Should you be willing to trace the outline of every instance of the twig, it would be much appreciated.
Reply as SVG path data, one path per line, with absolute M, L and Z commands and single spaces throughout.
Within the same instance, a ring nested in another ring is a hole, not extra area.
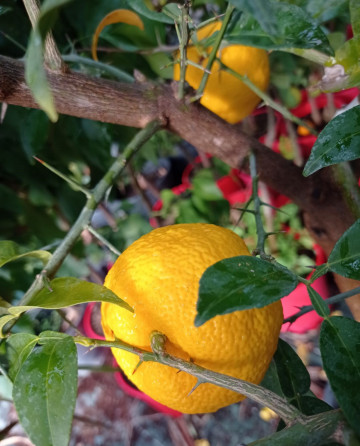
M 254 211 L 256 226 L 257 239 L 257 243 L 256 254 L 259 254 L 261 258 L 268 260 L 270 256 L 265 253 L 265 243 L 267 236 L 267 234 L 264 228 L 261 215 L 260 209 L 262 204 L 258 192 L 258 179 L 256 167 L 256 160 L 255 155 L 251 152 L 249 156 L 250 173 L 252 180 L 252 200 L 254 204 Z
M 61 172 L 57 169 L 50 165 L 46 162 L 35 156 L 33 158 L 53 173 L 62 179 L 66 182 L 74 189 L 81 192 L 88 198 L 91 196 L 91 192 L 80 184 Z
M 51 30 L 47 35 L 45 42 L 45 52 L 44 57 L 46 66 L 51 70 L 55 71 L 64 72 L 66 71 L 66 66 L 63 60 L 55 42 Z M 23 0 L 23 2 L 30 20 L 33 28 L 35 28 L 40 14 L 40 5 L 39 0 Z
M 223 22 L 221 27 L 216 37 L 214 44 L 210 53 L 206 67 L 206 69 L 203 74 L 199 87 L 196 93 L 196 98 L 200 98 L 203 93 L 213 64 L 217 56 L 217 53 L 221 44 L 224 35 L 232 14 L 235 8 L 232 4 L 228 3 Z
M 87 228 L 90 233 L 96 238 L 113 253 L 117 256 L 120 256 L 121 252 L 111 243 L 97 231 L 90 225 L 88 225 Z
M 106 72 L 111 75 L 115 78 L 120 81 L 127 82 L 131 83 L 134 82 L 134 77 L 122 70 L 108 64 L 85 57 L 74 54 L 69 54 L 67 55 L 63 55 L 62 57 L 65 62 L 75 63 L 77 64 L 84 65 Z
M 221 68 L 240 80 L 248 87 L 258 96 L 263 100 L 265 104 L 277 111 L 287 119 L 297 124 L 297 125 L 305 127 L 311 134 L 317 136 L 317 131 L 299 118 L 291 113 L 287 108 L 275 101 L 269 96 L 259 88 L 246 76 L 240 74 L 229 67 L 225 65 L 219 60 L 220 65 L 221 63 Z
M 178 91 L 178 99 L 180 100 L 184 99 L 185 93 L 185 79 L 187 63 L 187 47 L 189 39 L 189 28 L 188 26 L 190 1 L 186 0 L 184 4 L 178 6 L 181 10 L 181 16 L 180 27 L 175 21 L 175 25 L 179 41 L 180 65 L 180 75 Z
M 264 227 L 262 220 L 261 211 L 260 212 L 261 206 L 268 205 L 260 199 L 258 191 L 258 177 L 256 167 L 256 158 L 253 152 L 250 152 L 249 159 L 250 173 L 252 180 L 252 200 L 254 204 L 254 213 L 256 224 L 256 231 L 258 239 L 257 242 L 257 246 L 252 255 L 259 255 L 261 259 L 272 262 L 273 264 L 280 265 L 273 257 L 265 252 L 265 242 L 268 236 L 273 234 L 273 232 L 267 232 Z M 307 285 L 311 285 L 311 281 L 297 275 L 297 280 Z
M 43 288 L 44 284 L 44 279 L 50 279 L 54 276 L 82 232 L 89 224 L 96 208 L 116 179 L 124 170 L 127 163 L 131 158 L 153 134 L 162 128 L 162 122 L 156 120 L 151 122 L 143 129 L 139 131 L 127 146 L 122 154 L 118 157 L 104 176 L 95 187 L 88 198 L 85 205 L 77 219 L 72 227 L 55 251 L 47 264 L 41 274 L 38 275 L 33 283 L 21 300 L 19 305 L 27 305 L 33 296 Z
M 338 294 L 326 299 L 325 302 L 327 305 L 331 305 L 337 303 L 338 303 L 348 298 L 360 293 L 360 287 L 357 287 L 353 289 L 342 293 Z M 313 306 L 312 305 L 308 305 L 303 307 L 298 312 L 284 320 L 284 323 L 288 323 L 288 322 L 292 323 L 300 317 L 309 312 L 314 310 Z
M 109 341 L 86 338 L 87 337 L 75 336 L 74 341 L 84 346 L 92 348 L 101 347 L 112 347 L 119 348 L 137 355 L 143 363 L 150 361 L 160 363 L 188 373 L 196 377 L 202 383 L 208 382 L 219 386 L 242 394 L 272 409 L 288 424 L 305 421 L 305 417 L 300 411 L 278 395 L 271 391 L 249 382 L 209 370 L 190 362 L 172 356 L 166 353 L 162 354 L 156 354 L 130 345 L 119 340 L 115 341 Z

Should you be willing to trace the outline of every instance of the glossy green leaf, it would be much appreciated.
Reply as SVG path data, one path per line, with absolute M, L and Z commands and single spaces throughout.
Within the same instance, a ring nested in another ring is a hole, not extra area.
M 225 34 L 225 40 L 230 43 L 236 43 L 268 49 L 291 49 L 295 48 L 300 49 L 316 49 L 325 53 L 331 54 L 332 50 L 326 36 L 322 30 L 311 17 L 307 14 L 305 10 L 293 4 L 278 2 L 274 0 L 267 0 L 266 4 L 266 8 L 271 9 L 273 16 L 272 27 L 276 21 L 276 32 L 267 34 L 257 20 L 246 12 L 242 14 L 240 18 L 235 17 L 230 23 L 228 30 Z
M 270 2 L 265 2 L 262 0 L 229 0 L 233 5 L 241 11 L 246 11 L 252 15 L 253 15 L 261 27 L 266 32 L 271 35 L 276 35 L 278 31 L 278 28 L 276 20 L 276 8 L 273 7 L 274 3 Z
M 38 21 L 30 36 L 29 42 L 26 55 L 25 72 L 25 79 L 36 101 L 44 112 L 45 111 L 51 121 L 55 122 L 58 118 L 52 94 L 48 83 L 44 66 L 44 43 L 47 33 L 54 24 L 58 13 L 58 9 L 72 0 L 45 0 L 40 10 Z
M 323 321 L 320 333 L 320 346 L 324 369 L 327 375 L 332 389 L 343 412 L 348 421 L 356 433 L 360 436 L 360 426 L 359 422 L 360 406 L 360 399 L 354 394 L 360 387 L 360 323 L 344 317 L 331 317 Z
M 20 248 L 15 242 L 11 241 L 0 241 L 0 267 L 11 261 L 17 260 L 21 258 L 28 257 L 33 257 L 41 260 L 44 265 L 50 260 L 51 254 L 47 251 L 42 250 L 38 250 L 22 253 Z
M 146 6 L 144 0 L 129 0 L 128 3 L 129 7 L 135 11 L 139 14 L 150 19 L 151 20 L 156 22 L 160 22 L 168 24 L 173 24 L 173 20 L 167 15 L 163 13 L 152 11 Z
M 298 283 L 297 277 L 288 269 L 279 265 L 251 256 L 240 256 L 222 260 L 211 266 L 206 270 L 200 280 L 199 295 L 197 306 L 197 314 L 194 325 L 199 326 L 215 316 L 252 308 L 260 308 L 278 300 L 293 291 Z
M 14 381 L 18 372 L 25 361 L 30 354 L 37 343 L 38 337 L 34 335 L 27 333 L 18 333 L 12 335 L 6 340 L 7 348 L 7 356 L 9 364 L 8 377 L 13 381 Z
M 356 280 L 360 280 L 360 219 L 358 219 L 340 238 L 335 245 L 328 259 L 327 263 L 331 271 L 348 278 L 351 278 Z
M 330 310 L 324 299 L 321 296 L 315 289 L 308 285 L 307 289 L 312 305 L 315 310 L 318 314 L 319 315 L 324 318 L 330 315 Z
M 300 404 L 296 404 L 300 396 L 305 394 L 310 388 L 310 376 L 304 364 L 291 346 L 281 339 L 279 339 L 278 347 L 274 355 L 274 359 L 276 366 L 282 390 L 285 396 L 301 409 Z
M 23 364 L 16 377 L 13 389 L 13 398 L 16 410 L 22 426 L 33 443 L 39 446 L 64 446 L 68 445 L 77 392 L 77 350 L 72 337 L 63 338 L 52 340 L 34 349 Z
M 34 296 L 27 306 L 16 306 L 8 308 L 8 312 L 14 315 L 18 315 L 25 311 L 37 308 L 54 309 L 58 309 L 79 304 L 90 302 L 108 302 L 122 307 L 132 312 L 134 311 L 130 306 L 110 290 L 104 286 L 70 277 L 63 277 L 52 280 L 47 287 L 44 288 Z
M 331 165 L 345 161 L 350 161 L 360 157 L 360 106 L 356 106 L 340 114 L 330 121 L 322 131 L 316 141 L 313 147 L 309 158 L 306 164 L 303 172 L 304 176 L 308 176 L 322 168 Z

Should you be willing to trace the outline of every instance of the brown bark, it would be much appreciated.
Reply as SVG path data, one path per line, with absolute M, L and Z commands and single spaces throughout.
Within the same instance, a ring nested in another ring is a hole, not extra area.
M 330 169 L 324 169 L 308 178 L 303 178 L 301 169 L 242 132 L 238 126 L 228 124 L 198 104 L 185 105 L 177 100 L 170 85 L 157 85 L 145 83 L 128 84 L 90 77 L 75 72 L 57 73 L 48 71 L 49 83 L 54 96 L 57 111 L 62 114 L 128 126 L 141 128 L 154 119 L 161 118 L 165 128 L 178 135 L 201 151 L 215 155 L 233 167 L 243 167 L 250 149 L 256 154 L 257 163 L 260 179 L 279 192 L 287 196 L 302 209 L 306 226 L 318 244 L 329 254 L 335 243 L 342 234 L 354 221 L 354 217 L 343 199 L 340 188 L 333 181 Z M 24 80 L 24 67 L 22 62 L 0 56 L 0 101 L 24 107 L 38 108 Z M 360 295 L 346 300 L 355 317 L 360 321 Z M 342 278 L 338 281 L 341 292 L 351 288 L 347 279 Z

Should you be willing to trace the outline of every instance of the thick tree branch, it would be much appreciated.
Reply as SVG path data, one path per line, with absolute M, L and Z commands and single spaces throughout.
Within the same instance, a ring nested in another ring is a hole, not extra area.
M 62 114 L 128 126 L 142 128 L 151 121 L 159 119 L 166 123 L 165 127 L 193 145 L 199 150 L 215 155 L 234 167 L 243 167 L 250 149 L 255 152 L 260 179 L 279 192 L 287 196 L 302 209 L 305 223 L 314 238 L 323 248 L 328 255 L 338 238 L 353 223 L 354 218 L 331 175 L 331 169 L 324 169 L 308 178 L 303 178 L 301 169 L 260 143 L 256 139 L 244 134 L 238 126 L 228 124 L 200 105 L 195 103 L 187 105 L 177 100 L 171 85 L 156 85 L 148 83 L 140 83 L 130 84 L 89 77 L 76 72 L 58 73 L 48 71 L 48 79 L 54 96 L 57 111 Z M 0 101 L 19 106 L 38 108 L 24 80 L 24 67 L 22 62 L 0 56 Z M 356 317 L 360 320 L 360 300 L 355 296 L 347 301 Z M 340 292 L 350 288 L 347 279 L 339 278 Z

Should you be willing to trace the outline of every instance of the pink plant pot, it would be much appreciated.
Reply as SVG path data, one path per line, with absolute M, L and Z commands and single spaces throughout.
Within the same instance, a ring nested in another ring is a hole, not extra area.
M 167 407 L 154 400 L 147 395 L 140 391 L 129 382 L 124 376 L 121 372 L 115 372 L 114 375 L 116 381 L 120 388 L 128 395 L 144 402 L 154 409 L 156 411 L 163 414 L 168 415 L 174 418 L 180 417 L 182 413 Z M 98 334 L 93 328 L 91 322 L 92 313 L 96 304 L 95 302 L 91 302 L 86 306 L 83 317 L 82 322 L 82 327 L 85 334 L 87 336 L 94 339 L 100 339 L 105 340 L 104 336 Z M 114 359 L 113 364 L 115 368 L 118 365 Z

